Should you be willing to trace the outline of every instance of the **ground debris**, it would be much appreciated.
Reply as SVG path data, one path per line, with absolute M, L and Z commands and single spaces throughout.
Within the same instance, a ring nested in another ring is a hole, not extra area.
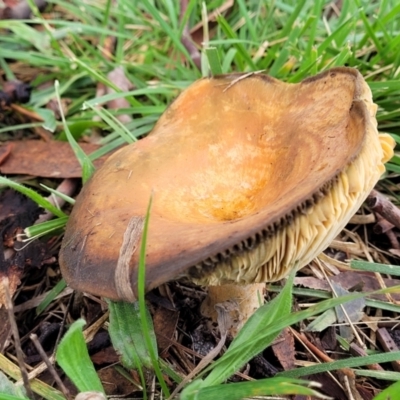
M 82 175 L 82 169 L 71 147 L 68 142 L 56 141 L 45 142 L 40 140 L 28 140 L 24 141 L 16 141 L 5 143 L 0 146 L 0 158 L 2 161 L 0 165 L 0 170 L 2 174 L 25 174 L 39 177 L 58 178 L 80 178 Z M 89 154 L 98 149 L 100 145 L 85 143 L 79 143 L 85 154 Z M 96 168 L 100 166 L 108 156 L 108 155 L 95 159 L 94 164 Z M 5 157 L 1 157 L 2 152 L 6 154 Z
M 48 253 L 46 244 L 38 240 L 27 244 L 18 240 L 18 234 L 22 234 L 25 228 L 33 224 L 42 211 L 33 201 L 20 194 L 11 189 L 7 189 L 0 193 L 0 231 L 1 235 L 0 246 L 0 279 L 8 278 L 11 295 L 14 293 L 19 283 L 25 268 L 29 266 L 31 268 L 40 268 L 46 260 L 51 257 Z M 4 305 L 4 293 L 0 287 L 0 305 Z

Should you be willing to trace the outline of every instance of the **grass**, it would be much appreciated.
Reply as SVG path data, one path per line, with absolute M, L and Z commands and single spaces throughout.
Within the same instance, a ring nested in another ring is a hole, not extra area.
M 209 73 L 247 72 L 264 70 L 268 74 L 293 83 L 332 67 L 344 65 L 357 68 L 367 79 L 379 108 L 377 117 L 380 130 L 390 133 L 400 143 L 400 52 L 400 5 L 394 0 L 383 0 L 379 2 L 344 0 L 338 15 L 328 1 L 265 1 L 239 0 L 230 6 L 227 1 L 209 1 L 203 6 L 199 1 L 189 0 L 185 14 L 180 16 L 179 1 L 126 0 L 98 2 L 59 1 L 52 1 L 44 14 L 35 11 L 33 19 L 22 21 L 0 21 L 0 65 L 7 79 L 18 78 L 32 83 L 33 93 L 27 108 L 43 119 L 42 123 L 22 119 L 11 127 L 0 121 L 0 140 L 15 139 L 19 131 L 29 138 L 39 124 L 49 128 L 54 139 L 69 141 L 83 168 L 83 182 L 93 173 L 93 160 L 125 143 L 131 143 L 147 134 L 165 109 L 182 90 L 195 80 Z M 252 358 L 269 345 L 284 327 L 298 323 L 308 324 L 311 317 L 344 301 L 340 299 L 321 300 L 328 293 L 310 289 L 293 289 L 293 295 L 298 304 L 305 295 L 314 306 L 295 313 L 291 312 L 292 288 L 287 285 L 280 295 L 259 311 L 257 323 L 263 325 L 262 334 L 254 328 L 256 319 L 251 320 L 222 357 L 211 365 L 182 391 L 181 399 L 234 398 L 234 394 L 244 397 L 264 393 L 281 393 L 278 388 L 293 389 L 292 393 L 314 391 L 298 381 L 289 381 L 289 377 L 302 376 L 298 369 L 281 374 L 287 380 L 249 382 L 240 388 L 233 383 L 220 385 Z M 48 203 L 45 198 L 49 194 L 38 184 L 44 182 L 39 178 L 25 179 L 22 186 L 18 180 L 0 177 L 0 184 L 19 190 L 59 217 L 53 224 L 33 229 L 34 236 L 53 231 L 55 236 L 65 222 L 65 213 Z M 151 342 L 153 327 L 149 323 L 145 330 L 147 357 L 158 368 L 174 382 L 169 388 L 158 371 L 157 394 L 162 389 L 165 394 L 183 379 L 170 364 L 160 358 Z M 193 35 L 210 33 L 202 54 L 202 71 L 198 69 L 191 55 L 181 41 L 186 25 L 193 28 L 205 18 L 210 19 L 209 25 L 197 28 Z M 318 364 L 318 372 L 346 367 L 357 367 L 392 359 L 390 354 L 382 353 L 354 361 L 340 360 L 337 365 Z M 397 202 L 396 176 L 400 171 L 400 157 L 396 156 L 388 165 L 389 175 L 379 183 Z M 84 138 L 90 137 L 100 131 L 102 148 L 88 158 L 76 144 Z M 122 91 L 106 76 L 119 65 L 134 86 L 130 91 Z M 367 305 L 394 318 L 399 311 L 397 304 L 368 298 Z M 70 101 L 61 122 L 45 107 L 54 98 Z M 109 100 L 127 99 L 124 108 L 107 109 Z M 392 273 L 386 266 L 358 265 L 377 273 Z M 142 291 L 138 320 L 147 324 Z M 142 372 L 140 380 L 144 397 L 151 388 Z M 114 89 L 113 93 L 97 96 L 96 92 L 101 85 Z M 122 114 L 134 117 L 128 124 L 121 124 L 118 119 Z M 115 38 L 115 50 L 110 52 L 107 44 L 110 37 Z M 213 12 L 224 5 L 229 10 L 213 16 Z M 56 182 L 46 182 L 47 186 L 56 187 Z

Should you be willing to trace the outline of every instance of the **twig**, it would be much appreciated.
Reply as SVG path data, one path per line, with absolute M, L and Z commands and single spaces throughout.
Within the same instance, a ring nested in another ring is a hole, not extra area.
M 374 214 L 370 213 L 372 214 L 357 214 L 352 217 L 351 218 L 349 222 L 349 223 L 357 225 L 360 224 L 364 225 L 365 224 L 375 223 L 376 222 L 376 218 Z
M 367 199 L 367 203 L 370 208 L 375 212 L 380 214 L 384 218 L 395 226 L 400 230 L 400 210 L 388 199 L 376 190 L 373 190 Z
M 363 357 L 368 355 L 366 351 L 362 348 L 357 345 L 358 344 L 352 343 L 351 342 L 350 349 L 350 353 L 355 356 L 363 356 Z M 377 364 L 371 364 L 366 366 L 368 367 L 366 368 L 373 370 L 383 371 L 384 369 L 381 365 Z
M 377 234 L 382 234 L 387 232 L 394 228 L 395 226 L 390 222 L 384 218 L 378 213 L 376 213 L 377 222 L 376 223 L 373 228 L 373 231 Z
M 324 362 L 330 362 L 335 361 L 327 355 L 312 343 L 308 339 L 303 333 L 300 333 L 293 329 L 294 328 L 289 327 L 290 330 L 295 338 L 308 350 L 311 355 L 317 362 L 321 364 L 321 360 Z M 327 373 L 339 387 L 343 390 L 345 390 L 342 385 L 330 371 L 327 371 Z
M 385 351 L 388 352 L 398 351 L 399 349 L 398 347 L 390 335 L 386 328 L 379 328 L 376 333 L 378 340 Z M 398 361 L 394 361 L 393 360 L 392 365 L 395 370 L 399 372 L 400 370 L 400 362 Z
M 218 313 L 218 323 L 220 331 L 221 338 L 217 346 L 207 354 L 193 370 L 182 381 L 176 388 L 173 392 L 168 399 L 169 400 L 173 399 L 180 390 L 195 376 L 199 373 L 212 362 L 215 357 L 219 354 L 223 347 L 227 338 L 228 332 L 228 328 L 227 313 L 222 305 L 216 303 L 216 309 Z
M 28 373 L 25 365 L 24 358 L 24 354 L 22 350 L 21 345 L 19 333 L 14 314 L 13 305 L 10 294 L 8 277 L 4 277 L 2 282 L 5 295 L 6 305 L 8 313 L 12 333 L 14 340 L 14 344 L 21 373 L 24 385 L 27 395 L 30 399 L 34 399 L 33 391 L 32 391 L 28 377 Z
M 45 363 L 50 373 L 51 374 L 58 385 L 60 389 L 66 398 L 69 398 L 70 396 L 69 390 L 66 388 L 61 379 L 40 343 L 36 334 L 32 333 L 30 336 L 30 338 L 37 350 L 42 359 Z

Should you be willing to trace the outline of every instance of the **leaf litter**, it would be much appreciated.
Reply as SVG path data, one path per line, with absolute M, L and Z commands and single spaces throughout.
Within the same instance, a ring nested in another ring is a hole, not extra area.
M 46 372 L 39 356 L 28 340 L 29 332 L 37 332 L 48 354 L 52 355 L 66 324 L 84 315 L 90 327 L 97 326 L 86 338 L 90 344 L 100 343 L 89 351 L 103 381 L 114 382 L 106 388 L 108 395 L 130 395 L 141 396 L 140 379 L 136 373 L 113 368 L 118 358 L 109 343 L 103 301 L 90 295 L 65 290 L 64 295 L 57 298 L 39 318 L 34 317 L 38 301 L 27 303 L 48 293 L 61 276 L 51 258 L 57 255 L 59 236 L 37 240 L 22 248 L 15 237 L 35 222 L 42 211 L 31 201 L 11 190 L 1 192 L 0 207 L 0 227 L 2 234 L 2 277 L 7 276 L 16 304 L 16 317 L 19 322 L 22 347 L 31 370 L 39 365 L 43 382 L 52 383 L 52 378 Z M 366 300 L 354 300 L 328 311 L 312 321 L 305 321 L 291 328 L 283 330 L 271 346 L 253 359 L 230 380 L 235 381 L 252 380 L 256 377 L 272 376 L 278 371 L 340 359 L 349 353 L 364 356 L 379 349 L 389 352 L 398 351 L 400 339 L 397 313 L 383 308 L 383 303 L 398 306 L 400 295 L 395 293 L 390 295 L 374 295 L 370 298 L 382 303 L 370 303 Z M 400 255 L 399 236 L 399 209 L 383 197 L 383 206 L 380 192 L 374 192 L 363 209 L 366 214 L 359 213 L 321 258 L 325 274 L 314 264 L 301 271 L 295 281 L 296 287 L 305 289 L 295 296 L 295 309 L 307 308 L 317 303 L 320 292 L 340 295 L 356 291 L 363 292 L 399 285 L 400 281 L 387 274 L 351 270 L 347 260 L 352 259 L 373 261 L 382 263 L 397 262 Z M 204 296 L 203 288 L 172 282 L 149 296 L 160 354 L 163 360 L 168 362 L 182 379 L 188 376 L 205 357 L 216 348 L 220 340 L 218 331 L 209 331 L 198 312 L 199 305 Z M 83 173 L 68 143 L 53 140 L 54 136 L 42 136 L 35 131 L 35 140 L 13 140 L 0 147 L 0 170 L 2 174 L 29 175 L 31 184 L 51 182 L 55 188 L 62 178 L 80 178 Z M 324 392 L 338 399 L 372 399 L 385 384 L 373 378 L 358 378 L 351 369 L 343 369 L 333 373 L 321 373 L 310 376 L 311 380 L 321 382 Z M 184 44 L 191 55 L 197 57 L 196 48 L 204 38 L 204 23 L 191 28 L 187 23 L 184 28 Z M 11 107 L 14 112 L 34 121 L 43 121 L 41 115 L 24 108 L 12 107 L 12 103 L 20 99 L 17 90 L 10 96 L 3 86 L 2 109 Z M 0 332 L 1 348 L 6 347 L 9 355 L 14 352 L 15 346 L 9 335 L 8 319 L 2 307 L 0 311 L 0 322 L 4 328 Z M 122 68 L 118 67 L 107 77 L 115 86 L 125 91 L 132 87 Z M 217 24 L 217 13 L 209 13 L 207 24 L 213 36 Z M 80 145 L 87 155 L 101 146 L 80 141 Z M 226 1 L 220 8 L 220 12 L 228 14 L 233 6 L 233 1 Z M 128 108 L 128 103 L 121 103 L 108 104 L 109 108 Z M 371 364 L 372 369 L 386 372 L 387 365 Z M 123 114 L 118 117 L 126 124 L 132 120 L 132 116 Z M 399 361 L 392 361 L 391 366 L 394 371 L 400 371 Z M 361 339 L 362 343 L 352 342 L 355 331 Z M 115 49 L 110 40 L 108 61 Z M 100 166 L 105 157 L 95 160 L 95 166 Z M 296 395 L 293 399 L 300 400 L 306 396 Z M 379 186 L 381 192 L 388 192 L 384 186 Z M 67 379 L 63 378 L 66 385 L 72 387 Z M 396 202 L 396 196 L 391 195 L 391 201 Z M 268 299 L 275 296 L 270 291 Z

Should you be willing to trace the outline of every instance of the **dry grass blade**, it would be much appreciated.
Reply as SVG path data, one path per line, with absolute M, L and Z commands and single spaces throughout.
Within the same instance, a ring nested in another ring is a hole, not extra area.
M 11 327 L 12 334 L 14 339 L 14 343 L 17 355 L 19 365 L 21 372 L 24 385 L 27 395 L 30 399 L 34 399 L 33 391 L 32 391 L 28 376 L 28 373 L 25 365 L 24 354 L 21 347 L 20 338 L 17 324 L 15 319 L 13 307 L 13 303 L 11 298 L 9 289 L 8 278 L 6 277 L 2 279 L 2 284 L 4 291 L 7 309 Z
M 54 366 L 48 357 L 40 343 L 36 334 L 32 334 L 31 333 L 30 338 L 34 344 L 38 352 L 42 358 L 52 376 L 57 383 L 57 384 L 66 398 L 69 399 L 70 397 L 70 393 L 68 389 L 67 389 L 55 369 Z

